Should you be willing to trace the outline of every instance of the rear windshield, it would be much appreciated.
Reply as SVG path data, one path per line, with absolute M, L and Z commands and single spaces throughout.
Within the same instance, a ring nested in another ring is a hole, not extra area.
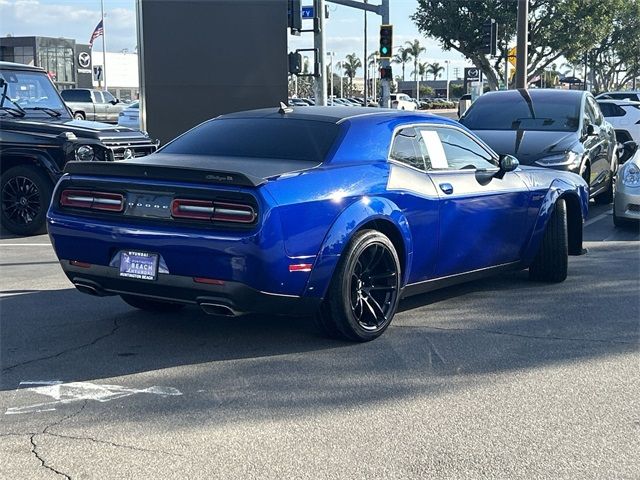
M 335 141 L 340 129 L 338 125 L 332 123 L 284 118 L 261 118 L 223 119 L 208 121 L 195 128 L 168 144 L 161 150 L 163 153 L 214 156 L 248 157 L 312 161 L 322 162 Z
M 574 131 L 578 130 L 581 97 L 573 95 L 555 95 L 535 96 L 529 103 L 524 96 L 504 95 L 497 94 L 478 98 L 460 121 L 463 125 L 472 130 L 513 130 Z

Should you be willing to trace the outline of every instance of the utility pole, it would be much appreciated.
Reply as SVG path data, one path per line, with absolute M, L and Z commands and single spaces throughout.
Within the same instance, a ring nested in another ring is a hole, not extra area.
M 319 62 L 318 75 L 315 80 L 315 101 L 318 106 L 327 106 L 326 60 L 325 13 L 325 0 L 314 0 L 314 12 L 316 25 L 314 25 L 314 48 L 317 49 L 317 61 Z
M 102 71 L 102 76 L 104 88 L 102 89 L 107 92 L 106 71 L 106 31 L 104 19 L 104 2 L 105 1 L 101 0 L 101 8 L 102 30 L 103 28 L 102 37 L 103 62 Z
M 364 47 L 363 66 L 364 88 L 364 105 L 367 106 L 368 104 L 367 98 L 368 96 L 368 76 L 367 53 L 367 9 L 363 10 L 364 18 Z M 364 0 L 365 5 L 367 5 L 368 0 Z
M 450 95 L 449 91 L 450 87 L 449 72 L 450 60 L 445 60 L 446 65 L 447 65 L 446 84 L 447 91 L 446 100 L 449 101 L 450 99 Z
M 527 88 L 527 81 L 528 73 L 527 69 L 528 47 L 528 24 L 529 0 L 518 0 L 517 25 L 517 42 L 516 65 L 516 88 Z
M 382 24 L 385 25 L 390 25 L 390 19 L 389 6 L 390 0 L 381 0 L 381 5 L 371 5 L 366 2 L 353 0 L 327 0 L 328 2 L 355 8 L 373 12 L 381 16 Z M 390 84 L 391 80 L 387 79 L 380 79 L 382 92 L 381 101 L 381 106 L 388 108 L 390 104 Z M 381 57 L 380 68 L 386 68 L 390 66 L 390 59 Z M 366 61 L 366 52 L 365 54 L 365 63 Z
M 331 61 L 330 65 L 331 65 L 330 71 L 331 69 L 330 76 L 330 91 L 329 95 L 330 101 L 330 105 L 334 106 L 334 97 L 333 93 L 334 87 L 334 56 L 335 52 L 330 52 L 327 54 L 331 57 Z
M 390 108 L 390 79 L 384 78 L 386 79 L 381 79 L 381 108 Z M 390 19 L 389 0 L 381 0 L 380 10 L 381 20 L 383 25 L 387 25 L 390 24 Z M 380 67 L 385 68 L 390 67 L 390 58 L 381 58 Z

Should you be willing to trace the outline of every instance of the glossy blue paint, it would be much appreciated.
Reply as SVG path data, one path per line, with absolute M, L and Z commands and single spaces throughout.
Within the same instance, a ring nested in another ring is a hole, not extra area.
M 58 258 L 108 266 L 119 250 L 134 249 L 159 253 L 165 261 L 170 274 L 239 282 L 260 291 L 277 294 L 310 297 L 324 296 L 338 262 L 354 233 L 370 222 L 383 222 L 397 233 L 405 267 L 401 283 L 405 285 L 509 262 L 521 262 L 525 267 L 535 255 L 554 203 L 560 196 L 573 195 L 580 200 L 582 216 L 586 217 L 588 196 L 586 185 L 578 175 L 552 170 L 525 166 L 501 178 L 482 179 L 472 170 L 425 172 L 387 160 L 393 132 L 404 125 L 442 125 L 465 129 L 452 120 L 422 113 L 361 109 L 309 109 L 304 114 L 308 118 L 321 111 L 316 121 L 331 121 L 341 124 L 339 136 L 321 166 L 269 177 L 257 187 L 214 185 L 196 182 L 65 175 L 58 184 L 48 216 L 48 228 Z M 166 193 L 186 188 L 194 198 L 209 192 L 252 194 L 258 209 L 258 220 L 254 225 L 244 228 L 178 225 L 170 221 L 151 223 L 104 215 L 82 215 L 60 207 L 56 199 L 62 189 L 88 183 L 104 191 L 112 191 L 117 184 L 129 183 L 133 189 Z M 312 272 L 289 272 L 289 264 L 313 263 Z M 259 111 L 247 114 L 269 118 L 272 113 Z M 445 193 L 440 184 L 450 184 L 451 192 Z

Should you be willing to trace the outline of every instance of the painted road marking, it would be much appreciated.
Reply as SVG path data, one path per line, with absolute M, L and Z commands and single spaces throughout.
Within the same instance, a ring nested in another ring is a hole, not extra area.
M 586 221 L 583 226 L 586 227 L 603 219 L 613 214 L 613 210 L 606 212 Z
M 57 381 L 23 381 L 19 385 L 42 385 L 36 387 L 24 389 L 24 390 L 51 397 L 54 401 L 38 403 L 20 407 L 11 407 L 6 410 L 5 415 L 15 414 L 36 413 L 55 410 L 62 405 L 88 400 L 92 400 L 100 402 L 106 402 L 130 396 L 136 394 L 153 394 L 163 396 L 178 396 L 183 394 L 177 389 L 172 387 L 153 386 L 143 389 L 129 388 L 117 385 L 101 384 L 96 384 L 89 382 L 76 382 L 64 383 Z

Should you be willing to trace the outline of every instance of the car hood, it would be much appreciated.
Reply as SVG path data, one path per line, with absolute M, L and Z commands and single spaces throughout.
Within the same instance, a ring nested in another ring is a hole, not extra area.
M 101 139 L 106 138 L 114 139 L 147 138 L 144 134 L 139 131 L 130 128 L 98 122 L 79 120 L 66 119 L 62 120 L 50 117 L 50 119 L 40 118 L 2 118 L 0 121 L 0 128 L 4 130 L 18 132 L 28 134 L 55 137 L 63 133 L 68 132 L 73 133 L 76 137 L 81 138 Z
M 506 154 L 514 155 L 522 165 L 531 165 L 540 158 L 557 153 L 562 153 L 577 146 L 581 149 L 580 142 L 577 132 L 558 132 L 523 130 L 474 130 L 475 133 L 497 153 L 501 155 Z

